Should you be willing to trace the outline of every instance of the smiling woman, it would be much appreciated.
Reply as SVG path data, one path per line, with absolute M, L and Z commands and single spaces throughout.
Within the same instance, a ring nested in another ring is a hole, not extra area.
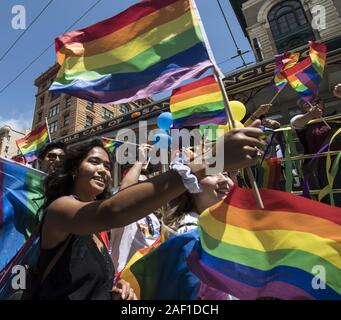
M 186 190 L 181 176 L 176 170 L 171 170 L 146 181 L 131 186 L 112 196 L 108 195 L 111 188 L 111 156 L 104 147 L 102 141 L 97 139 L 85 143 L 66 151 L 66 155 L 62 165 L 46 179 L 46 200 L 43 209 L 44 213 L 41 231 L 41 249 L 38 264 L 39 275 L 36 284 L 38 288 L 35 297 L 39 299 L 113 299 L 112 291 L 119 293 L 121 299 L 134 299 L 135 295 L 128 283 L 122 280 L 113 289 L 114 275 L 114 268 L 110 257 L 98 233 L 114 228 L 122 227 L 139 220 L 181 194 Z M 262 134 L 261 130 L 254 128 L 234 129 L 218 140 L 216 149 L 224 150 L 224 166 L 225 170 L 251 166 L 257 162 L 255 154 L 255 146 L 262 148 L 264 144 L 258 139 Z M 187 165 L 194 179 L 202 180 L 206 174 L 207 165 L 205 159 L 206 155 L 201 155 Z M 255 122 L 253 126 L 258 126 L 260 122 Z M 233 154 L 226 150 L 234 150 Z

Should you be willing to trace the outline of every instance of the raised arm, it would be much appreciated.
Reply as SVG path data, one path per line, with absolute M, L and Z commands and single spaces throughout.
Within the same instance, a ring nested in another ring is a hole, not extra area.
M 122 180 L 121 183 L 119 190 L 122 190 L 132 185 L 137 183 L 143 167 L 143 163 L 148 160 L 147 159 L 147 154 L 149 149 L 150 151 L 151 147 L 151 146 L 147 144 L 142 144 L 139 148 L 139 156 L 138 160 L 128 172 Z
M 290 122 L 291 122 L 292 127 L 295 129 L 301 129 L 305 127 L 308 123 L 310 121 L 314 119 L 318 119 L 322 117 L 323 113 L 322 112 L 318 107 L 313 107 L 315 108 L 311 108 L 310 111 L 304 114 L 300 114 L 293 117 Z
M 119 192 L 115 195 L 105 200 L 86 203 L 77 200 L 71 197 L 63 197 L 56 200 L 47 208 L 44 228 L 43 233 L 43 247 L 48 248 L 54 246 L 63 240 L 70 234 L 86 235 L 101 231 L 124 226 L 140 219 L 159 208 L 185 191 L 180 175 L 176 172 L 171 170 L 144 182 L 133 185 Z M 216 149 L 224 147 L 224 166 L 225 170 L 248 167 L 254 165 L 257 161 L 256 155 L 257 151 L 254 147 L 264 148 L 264 143 L 260 141 L 262 131 L 255 128 L 246 128 L 244 129 L 235 129 L 231 131 L 217 141 Z M 196 164 L 192 161 L 189 165 L 193 174 L 200 180 L 206 176 L 205 172 L 206 166 L 205 162 L 201 160 L 202 164 Z M 253 124 L 259 126 L 260 120 Z

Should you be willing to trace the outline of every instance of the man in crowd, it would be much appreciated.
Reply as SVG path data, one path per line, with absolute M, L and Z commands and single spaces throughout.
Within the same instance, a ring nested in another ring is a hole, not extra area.
M 334 133 L 341 127 L 339 121 L 328 121 L 328 124 L 321 118 L 325 116 L 325 103 L 319 98 L 317 98 L 310 103 L 308 103 L 303 100 L 298 100 L 298 106 L 302 113 L 293 117 L 291 120 L 291 125 L 296 131 L 298 137 L 304 149 L 304 154 L 317 154 L 323 147 L 328 145 Z M 311 163 L 311 158 L 305 161 L 304 171 L 310 175 L 309 184 L 311 189 L 323 189 L 328 183 L 326 172 L 326 157 L 321 157 Z M 331 152 L 341 150 L 341 134 L 334 141 L 330 147 Z M 339 170 L 335 179 L 334 188 L 341 188 L 341 170 Z M 341 98 L 341 83 L 334 88 L 334 96 Z M 334 195 L 335 203 L 336 206 L 341 206 L 341 195 Z M 329 203 L 329 196 L 324 199 Z M 336 157 L 332 157 L 332 163 L 335 158 Z M 327 146 L 324 151 L 328 150 Z M 311 124 L 311 120 L 315 120 Z
M 60 142 L 53 142 L 48 144 L 44 147 L 44 148 L 40 153 L 38 159 L 38 169 L 48 174 L 50 174 L 54 172 L 56 167 L 63 159 L 65 155 L 65 147 L 64 143 Z

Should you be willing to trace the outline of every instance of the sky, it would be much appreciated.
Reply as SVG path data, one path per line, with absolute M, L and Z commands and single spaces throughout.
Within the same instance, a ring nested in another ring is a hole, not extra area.
M 33 80 L 55 63 L 56 57 L 53 45 L 23 73 L 19 78 L 3 91 L 4 87 L 20 73 L 50 45 L 54 43 L 54 38 L 67 31 L 80 29 L 115 15 L 139 1 L 136 0 L 102 0 L 85 16 L 69 30 L 67 29 L 86 12 L 92 6 L 99 0 L 54 0 L 32 25 L 5 57 L 1 58 L 7 50 L 25 30 L 17 30 L 12 27 L 12 21 L 16 14 L 11 12 L 16 5 L 24 6 L 26 13 L 26 30 L 41 10 L 52 0 L 0 0 L 0 36 L 1 42 L 0 49 L 0 127 L 6 124 L 17 130 L 23 130 L 31 127 L 35 103 L 36 88 Z M 241 58 L 231 59 L 237 53 L 223 17 L 216 0 L 196 0 L 197 5 L 216 61 L 222 71 L 226 74 L 242 66 Z M 220 0 L 223 9 L 239 47 L 244 51 L 251 50 L 244 57 L 247 63 L 255 61 L 249 44 L 230 5 L 229 0 Z

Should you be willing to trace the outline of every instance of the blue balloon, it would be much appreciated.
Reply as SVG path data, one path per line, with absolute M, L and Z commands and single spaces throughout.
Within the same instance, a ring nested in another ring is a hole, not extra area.
M 160 114 L 157 119 L 157 125 L 160 129 L 164 130 L 168 130 L 173 125 L 173 121 L 172 114 L 169 112 L 164 112 Z
M 161 149 L 168 149 L 168 148 L 172 142 L 172 138 L 166 132 L 162 130 L 161 130 L 155 134 L 152 139 L 153 144 L 157 145 L 155 146 Z

